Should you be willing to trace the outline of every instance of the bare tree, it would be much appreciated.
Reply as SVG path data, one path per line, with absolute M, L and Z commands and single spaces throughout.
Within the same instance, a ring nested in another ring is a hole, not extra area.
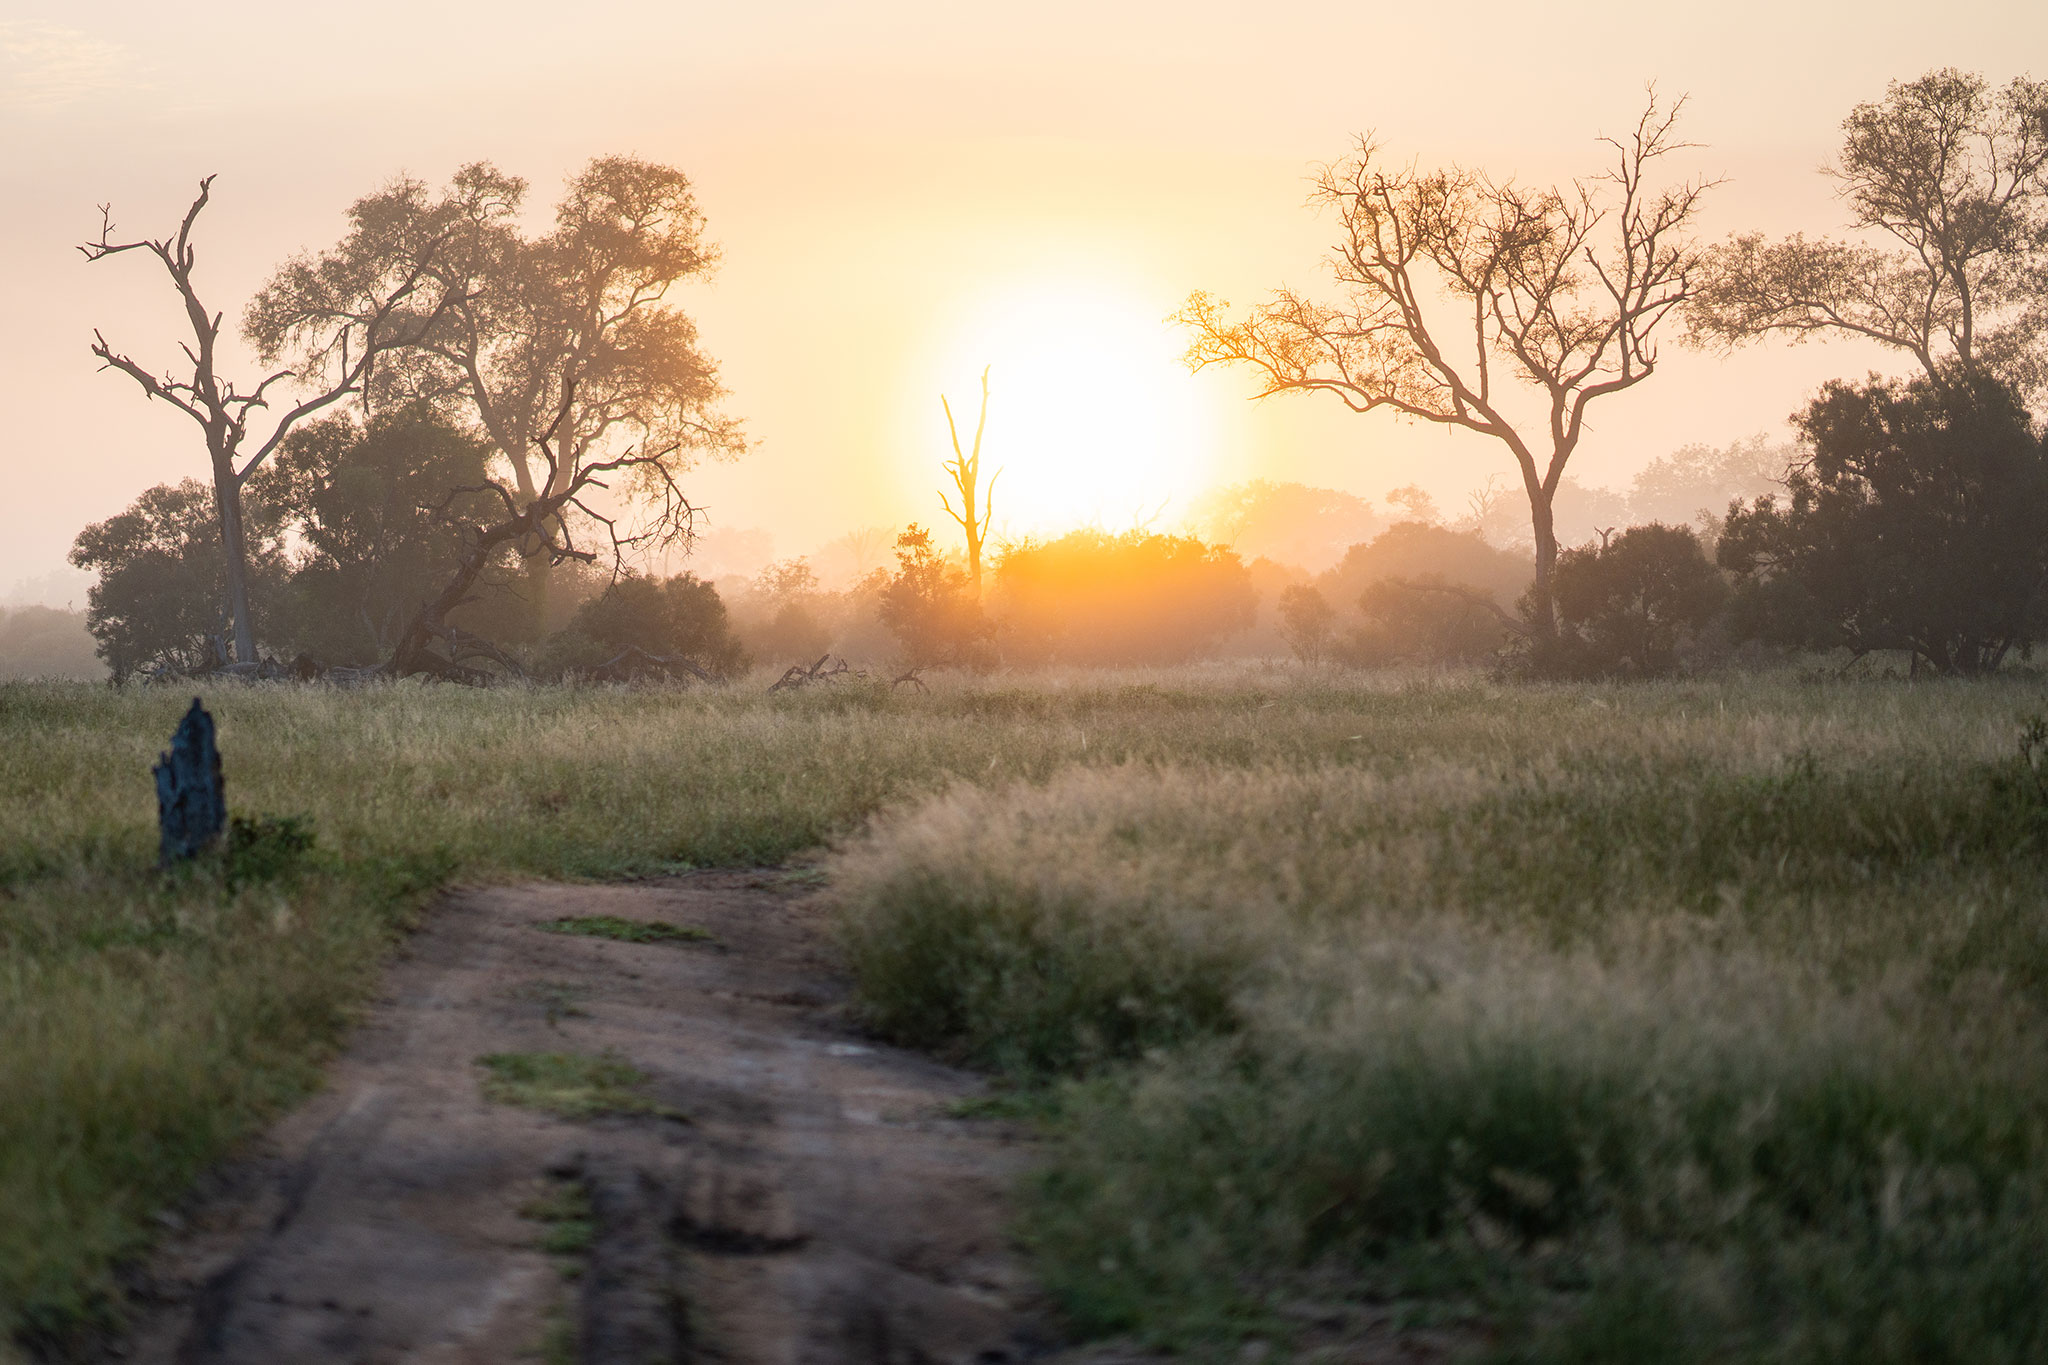
M 1951 365 L 1985 365 L 2025 391 L 2038 391 L 2048 379 L 2041 343 L 2048 338 L 2048 82 L 2019 78 L 1995 92 L 1981 76 L 1949 68 L 1889 87 L 1883 101 L 1859 104 L 1846 119 L 1840 161 L 1824 170 L 1836 180 L 1856 229 L 1894 239 L 1892 248 L 1797 235 L 1772 243 L 1759 234 L 1738 235 L 1711 253 L 1704 286 L 1689 313 L 1694 336 L 1727 346 L 1775 332 L 1801 339 L 1817 334 L 1854 334 L 1906 352 L 1931 376 Z
M 319 257 L 295 261 L 277 274 L 250 310 L 249 330 L 271 357 L 297 351 L 339 321 L 355 321 L 359 295 L 336 282 L 395 278 L 422 269 L 444 288 L 453 304 L 384 369 L 382 382 L 400 396 L 444 402 L 464 409 L 495 444 L 509 467 L 511 491 L 522 507 L 542 499 L 552 468 L 580 468 L 624 449 L 663 451 L 658 467 L 669 477 L 699 457 L 731 457 L 746 448 L 738 422 L 719 414 L 716 364 L 700 350 L 695 323 L 667 299 L 676 284 L 708 273 L 717 262 L 687 177 L 673 168 L 622 156 L 595 159 L 567 183 L 550 233 L 529 239 L 515 222 L 528 186 L 485 162 L 463 167 L 437 199 L 421 182 L 402 178 L 353 206 L 349 236 Z M 540 588 L 552 559 L 536 541 L 528 565 Z M 415 256 L 418 245 L 442 233 L 450 240 L 428 261 Z M 662 493 L 642 463 L 629 492 Z
M 214 176 L 207 176 L 173 237 L 117 241 L 110 206 L 103 205 L 100 238 L 79 248 L 90 262 L 144 249 L 159 260 L 180 296 L 194 340 L 181 346 L 191 377 L 168 371 L 160 376 L 111 346 L 97 329 L 92 350 L 104 367 L 128 374 L 151 400 L 162 399 L 200 425 L 207 445 L 215 506 L 226 563 L 226 588 L 236 662 L 256 661 L 248 582 L 248 544 L 241 503 L 243 485 L 301 421 L 348 395 L 363 391 L 380 356 L 431 331 L 453 300 L 450 292 L 420 291 L 437 253 L 438 238 L 415 243 L 412 268 L 382 278 L 366 289 L 362 280 L 335 282 L 336 296 L 348 298 L 348 307 L 317 329 L 307 328 L 301 363 L 269 374 L 246 393 L 220 374 L 218 349 L 224 315 L 201 303 L 194 278 L 197 255 L 191 240 L 195 222 L 208 203 Z M 270 390 L 286 380 L 298 380 L 306 396 L 278 416 L 266 436 L 251 438 L 251 417 L 270 408 Z
M 962 527 L 966 542 L 969 579 L 975 594 L 979 594 L 982 584 L 982 553 L 992 513 L 994 483 L 1002 470 L 990 476 L 986 489 L 982 487 L 980 474 L 982 441 L 985 430 L 989 395 L 988 368 L 981 375 L 981 406 L 971 451 L 963 453 L 957 427 L 947 399 L 942 393 L 941 402 L 946 414 L 954 457 L 943 466 L 961 500 L 961 508 L 956 512 L 946 490 L 938 490 L 945 510 Z
M 1530 510 L 1537 565 L 1530 602 L 1539 641 L 1555 638 L 1553 498 L 1584 433 L 1587 406 L 1648 379 L 1659 364 L 1653 333 L 1695 290 L 1698 255 L 1687 232 L 1710 181 L 1693 180 L 1654 190 L 1648 178 L 1661 160 L 1687 146 L 1673 132 L 1684 101 L 1662 110 L 1653 94 L 1629 138 L 1604 140 L 1616 153 L 1613 168 L 1588 180 L 1537 191 L 1460 166 L 1432 172 L 1382 167 L 1375 143 L 1364 138 L 1351 158 L 1322 170 L 1313 198 L 1337 211 L 1343 232 L 1330 262 L 1345 299 L 1329 305 L 1283 289 L 1241 321 L 1226 316 L 1227 305 L 1203 292 L 1192 295 L 1177 317 L 1194 335 L 1186 358 L 1193 368 L 1236 362 L 1258 371 L 1261 398 L 1285 392 L 1328 392 L 1359 413 L 1380 410 L 1485 435 L 1506 446 L 1520 474 Z M 1544 413 L 1540 427 L 1513 416 L 1517 390 L 1534 395 Z
M 469 526 L 459 565 L 439 592 L 419 609 L 400 637 L 386 670 L 399 677 L 422 673 L 451 680 L 481 684 L 490 676 L 470 663 L 487 659 L 513 674 L 521 673 L 520 664 L 491 641 L 451 625 L 447 617 L 468 601 L 485 574 L 509 555 L 523 562 L 541 560 L 557 565 L 570 560 L 591 563 L 608 553 L 616 568 L 636 547 L 687 541 L 698 511 L 680 491 L 675 446 L 653 450 L 635 446 L 611 454 L 559 443 L 559 433 L 576 407 L 576 381 L 573 371 L 567 378 L 554 424 L 536 436 L 532 463 L 536 472 L 534 496 L 527 498 L 501 478 L 452 490 L 436 511 L 445 514 L 463 495 L 480 493 L 495 499 L 503 513 L 495 522 Z M 621 530 L 617 518 L 590 502 L 593 493 L 609 489 L 620 478 L 642 490 L 648 511 L 634 531 Z M 579 526 L 601 527 L 603 541 L 582 539 Z

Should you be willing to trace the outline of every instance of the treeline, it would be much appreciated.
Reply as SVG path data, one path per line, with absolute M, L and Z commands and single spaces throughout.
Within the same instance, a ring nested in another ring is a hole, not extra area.
M 1833 383 L 1797 418 L 1797 445 L 1688 449 L 1651 465 L 1632 490 L 1631 506 L 1697 509 L 1686 525 L 1657 519 L 1601 529 L 1560 553 L 1555 573 L 1556 641 L 1531 627 L 1529 548 L 1488 536 L 1480 505 L 1451 525 L 1409 489 L 1403 512 L 1318 575 L 1190 533 L 1081 531 L 993 548 L 982 590 L 930 532 L 914 525 L 897 539 L 894 565 L 829 590 L 803 558 L 714 584 L 687 572 L 667 578 L 576 563 L 535 566 L 506 544 L 449 619 L 458 629 L 495 641 L 506 666 L 534 677 L 624 676 L 665 666 L 716 679 L 834 654 L 902 668 L 1160 664 L 1286 649 L 1307 663 L 1479 665 L 1554 676 L 1642 676 L 1782 658 L 1794 651 L 1905 652 L 1917 669 L 1973 675 L 2027 654 L 2048 628 L 2048 447 L 2013 389 L 1982 373 L 1959 379 Z M 367 667 L 392 656 L 400 635 L 467 551 L 465 500 L 475 500 L 490 449 L 424 407 L 369 420 L 336 415 L 295 433 L 249 488 L 251 599 L 258 639 L 278 660 Z M 116 678 L 142 670 L 201 671 L 225 657 L 222 570 L 210 488 L 193 481 L 149 489 L 124 513 L 79 534 L 72 562 L 97 573 L 86 620 Z M 1247 485 L 1226 493 L 1250 522 L 1302 545 L 1328 533 L 1319 516 L 1358 526 L 1360 499 L 1291 485 Z
M 1546 676 L 1649 676 L 1789 651 L 1903 652 L 1916 670 L 1968 676 L 1995 670 L 2048 634 L 2048 443 L 2013 388 L 1979 369 L 1909 381 L 1831 382 L 1796 420 L 1801 438 L 1772 493 L 1731 500 L 1724 515 L 1681 526 L 1655 521 L 1602 532 L 1595 541 L 1560 551 L 1554 574 L 1556 633 L 1547 639 L 1533 623 L 1526 561 L 1494 549 L 1478 533 L 1412 523 L 1396 526 L 1315 581 L 1285 589 L 1279 607 L 1288 644 L 1302 660 L 1375 664 L 1406 657 L 1446 663 L 1506 658 L 1514 668 Z

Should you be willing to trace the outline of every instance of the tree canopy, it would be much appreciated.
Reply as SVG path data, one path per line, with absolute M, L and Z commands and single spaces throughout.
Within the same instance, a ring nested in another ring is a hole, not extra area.
M 1840 159 L 1826 171 L 1837 181 L 1855 230 L 1892 245 L 1795 235 L 1773 243 L 1760 234 L 1738 235 L 1714 251 L 1690 320 L 1694 336 L 1724 345 L 1775 332 L 1798 338 L 1827 333 L 1859 335 L 1909 353 L 1926 374 L 1983 364 L 2025 393 L 2040 391 L 2048 376 L 2048 106 L 2048 82 L 2017 78 L 1998 90 L 1977 74 L 1946 68 L 1889 87 L 1883 100 L 1856 105 L 1845 121 Z
M 1949 382 L 1923 377 L 1906 384 L 1874 378 L 1862 385 L 1832 381 L 1797 421 L 1812 457 L 1789 473 L 1787 498 L 1765 497 L 1731 507 L 1716 557 L 1741 581 L 1735 620 L 1746 633 L 1787 643 L 1847 648 L 1858 654 L 1881 649 L 1902 649 L 1940 673 L 1976 674 L 1996 668 L 2012 650 L 2026 651 L 2048 624 L 2048 454 L 2012 388 L 1979 371 Z

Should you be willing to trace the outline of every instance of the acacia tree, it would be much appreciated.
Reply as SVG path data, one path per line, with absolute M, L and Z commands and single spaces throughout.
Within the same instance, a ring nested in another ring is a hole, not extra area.
M 668 478 L 695 458 L 736 456 L 745 445 L 738 423 L 716 411 L 722 394 L 714 362 L 699 349 L 696 324 L 666 299 L 675 285 L 708 272 L 717 261 L 686 175 L 673 168 L 624 156 L 595 159 L 567 183 L 550 233 L 528 238 L 516 223 L 528 186 L 482 161 L 461 169 L 438 197 L 419 180 L 398 179 L 351 208 L 351 231 L 334 248 L 281 269 L 250 309 L 249 330 L 269 356 L 290 354 L 338 323 L 357 324 L 358 279 L 389 280 L 423 272 L 449 297 L 449 308 L 423 323 L 381 378 L 392 395 L 456 405 L 488 436 L 508 466 L 508 490 L 520 511 L 553 498 L 566 472 L 605 463 L 626 450 L 666 452 L 657 462 L 619 465 L 612 472 L 636 471 L 626 492 L 666 496 Z M 536 589 L 555 560 L 540 541 L 525 540 Z M 422 260 L 412 248 L 431 234 L 446 234 L 449 245 Z
M 969 581 L 977 596 L 982 588 L 982 554 L 992 513 L 994 483 L 1001 470 L 992 475 L 983 489 L 980 473 L 982 440 L 985 430 L 989 395 L 988 366 L 981 374 L 982 399 L 971 452 L 963 452 L 957 427 L 947 398 L 942 394 L 941 399 L 947 420 L 954 458 L 943 466 L 961 500 L 961 508 L 956 512 L 946 491 L 938 490 L 945 510 L 962 527 L 966 543 Z
M 1337 211 L 1342 231 L 1331 265 L 1344 299 L 1329 304 L 1283 289 L 1241 321 L 1226 316 L 1226 303 L 1196 292 L 1176 317 L 1194 335 L 1186 358 L 1193 369 L 1238 362 L 1258 372 L 1260 398 L 1284 392 L 1328 392 L 1359 414 L 1380 410 L 1483 435 L 1504 444 L 1516 464 L 1529 506 L 1536 559 L 1530 623 L 1540 646 L 1555 641 L 1553 499 L 1583 435 L 1589 404 L 1642 382 L 1659 366 L 1653 333 L 1694 292 L 1699 256 L 1687 232 L 1709 183 L 1697 179 L 1654 190 L 1648 179 L 1663 159 L 1685 147 L 1673 130 L 1684 101 L 1662 111 L 1653 93 L 1631 136 L 1604 140 L 1616 155 L 1609 171 L 1559 187 L 1535 190 L 1470 169 L 1387 168 L 1370 138 L 1318 177 L 1314 200 Z M 1533 394 L 1543 417 L 1535 422 L 1517 414 L 1523 394 Z
M 510 553 L 525 561 L 594 563 L 607 552 L 615 570 L 623 567 L 628 552 L 640 546 L 673 544 L 689 537 L 697 510 L 684 495 L 676 478 L 687 463 L 677 445 L 654 449 L 638 445 L 607 453 L 557 448 L 555 425 L 536 436 L 536 496 L 525 500 L 501 477 L 454 489 L 433 511 L 444 515 L 460 500 L 479 493 L 498 507 L 497 519 L 467 526 L 461 557 L 441 589 L 419 607 L 400 636 L 385 670 L 399 677 L 422 673 L 461 682 L 482 683 L 489 678 L 471 662 L 484 659 L 516 674 L 522 666 L 491 641 L 451 625 L 447 616 L 468 601 L 488 570 Z M 594 493 L 609 489 L 619 478 L 642 493 L 643 513 L 636 530 L 622 530 L 617 519 L 592 503 Z M 576 406 L 576 379 L 569 374 L 558 413 L 558 426 Z M 584 527 L 602 528 L 604 542 L 585 536 Z
M 1845 121 L 1840 161 L 1825 171 L 1836 180 L 1856 229 L 1893 238 L 1893 248 L 1796 235 L 1771 243 L 1760 234 L 1737 235 L 1711 253 L 1703 289 L 1690 311 L 1694 336 L 1727 345 L 1778 332 L 1799 339 L 1826 333 L 1862 336 L 1908 353 L 1930 377 L 1952 365 L 1985 365 L 2024 392 L 2039 391 L 2046 379 L 2041 343 L 2048 338 L 2048 82 L 2018 78 L 1995 92 L 1980 75 L 1947 68 L 1889 87 L 1884 100 L 1857 105 Z
M 79 248 L 90 262 L 141 249 L 158 259 L 180 296 L 194 340 L 182 346 L 191 378 L 167 371 L 160 376 L 111 346 L 97 329 L 92 350 L 104 367 L 128 374 L 151 400 L 162 399 L 200 425 L 209 455 L 215 516 L 225 559 L 225 590 L 236 662 L 252 663 L 256 658 L 249 597 L 249 543 L 242 510 L 242 488 L 301 421 L 365 387 L 380 356 L 434 331 L 453 297 L 445 287 L 424 289 L 443 238 L 433 232 L 407 242 L 408 266 L 376 278 L 337 279 L 331 285 L 335 299 L 346 302 L 318 323 L 304 326 L 299 363 L 270 374 L 245 393 L 218 371 L 223 314 L 206 308 L 197 294 L 192 229 L 209 200 L 214 176 L 207 176 L 173 237 L 116 241 L 110 207 L 103 205 L 100 238 Z M 253 440 L 249 429 L 254 415 L 269 408 L 269 390 L 286 380 L 298 380 L 307 395 L 279 416 L 266 435 Z

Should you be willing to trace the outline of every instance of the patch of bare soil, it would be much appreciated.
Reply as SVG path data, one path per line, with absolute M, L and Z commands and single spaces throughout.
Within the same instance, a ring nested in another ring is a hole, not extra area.
M 844 1020 L 845 985 L 825 953 L 819 916 L 796 879 L 772 872 L 695 874 L 662 883 L 612 887 L 537 885 L 458 892 L 427 918 L 320 1095 L 278 1125 L 259 1152 L 221 1177 L 140 1283 L 139 1295 L 157 1300 L 122 1353 L 133 1360 L 213 1365 L 424 1362 L 488 1365 L 547 1357 L 595 1362 L 998 1362 L 1043 1356 L 1053 1348 L 1039 1304 L 1005 1242 L 1005 1191 L 1029 1153 L 1022 1134 L 1001 1122 L 947 1118 L 948 1106 L 979 1091 L 976 1078 L 860 1037 Z M 573 1120 L 484 1098 L 482 1056 L 505 1053 L 612 1055 L 643 1071 L 648 1113 Z M 566 1280 L 532 1211 L 567 1188 L 587 1201 L 593 1234 L 577 1280 Z M 536 926 L 575 915 L 667 920 L 708 930 L 716 943 L 634 942 L 548 933 Z

